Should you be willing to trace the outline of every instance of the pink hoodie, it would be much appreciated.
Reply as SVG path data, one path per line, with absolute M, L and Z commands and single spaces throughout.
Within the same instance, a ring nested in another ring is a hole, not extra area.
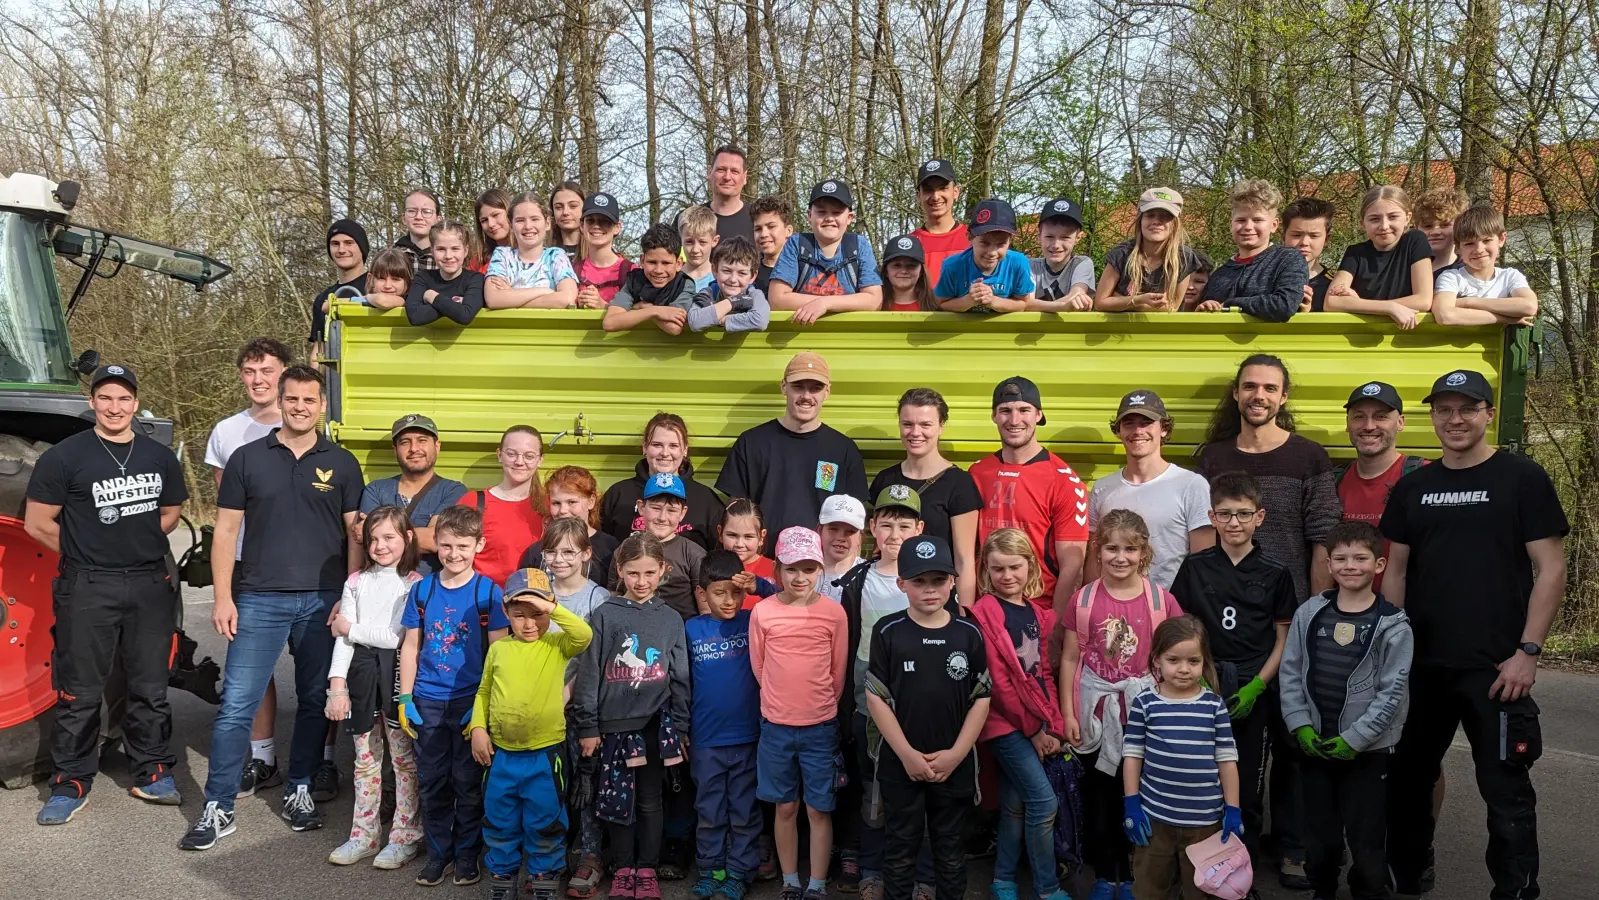
M 1029 738 L 1042 728 L 1059 738 L 1064 738 L 1064 719 L 1057 696 L 1054 662 L 1045 651 L 1043 662 L 1047 674 L 1042 688 L 1037 680 L 1024 674 L 1005 624 L 1005 616 L 1001 599 L 986 593 L 974 605 L 973 614 L 985 640 L 991 681 L 991 710 L 979 737 L 984 742 L 1017 730 Z M 1031 604 L 1039 620 L 1042 647 L 1046 647 L 1055 625 L 1054 612 Z

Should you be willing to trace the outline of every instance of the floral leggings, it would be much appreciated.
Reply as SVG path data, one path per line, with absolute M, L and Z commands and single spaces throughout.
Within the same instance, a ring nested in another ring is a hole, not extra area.
M 419 784 L 412 740 L 399 728 L 384 724 L 373 728 L 370 732 L 355 736 L 354 790 L 355 798 L 350 840 L 376 846 L 381 836 L 380 808 L 382 801 L 382 772 L 385 752 L 384 738 L 392 754 L 395 777 L 395 810 L 388 843 L 407 845 L 419 842 L 422 837 L 419 809 Z

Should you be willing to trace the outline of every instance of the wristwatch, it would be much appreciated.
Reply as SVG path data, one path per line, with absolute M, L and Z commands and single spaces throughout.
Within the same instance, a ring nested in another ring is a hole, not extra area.
M 1537 656 L 1541 654 L 1543 648 L 1542 645 L 1534 642 L 1526 641 L 1519 645 L 1520 650 L 1530 656 Z

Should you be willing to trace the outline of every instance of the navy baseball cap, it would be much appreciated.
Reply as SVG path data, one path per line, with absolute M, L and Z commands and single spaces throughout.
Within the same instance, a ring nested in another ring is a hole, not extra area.
M 940 537 L 923 535 L 913 538 L 902 545 L 898 562 L 898 577 L 907 580 L 928 573 L 944 573 L 955 577 L 957 572 L 952 553 L 947 542 Z
M 136 397 L 138 390 L 138 383 L 134 372 L 129 368 L 119 365 L 112 364 L 102 366 L 95 370 L 90 381 L 89 389 L 92 393 L 95 388 L 108 381 L 114 381 L 122 383 L 128 387 Z
M 934 159 L 924 162 L 918 169 L 916 184 L 918 188 L 922 187 L 929 179 L 938 178 L 954 184 L 957 181 L 953 166 L 948 160 L 938 159 Z
M 583 218 L 594 216 L 605 218 L 614 223 L 619 222 L 619 211 L 617 202 L 613 196 L 603 192 L 599 192 L 588 196 L 585 200 L 582 213 Z
M 1485 402 L 1492 406 L 1495 401 L 1493 389 L 1486 377 L 1480 373 L 1469 370 L 1456 370 L 1445 375 L 1436 380 L 1430 393 L 1422 402 L 1431 404 L 1440 394 L 1455 393 L 1471 399 Z
M 1042 411 L 1041 392 L 1035 383 L 1023 376 L 1012 376 L 997 384 L 993 392 L 991 410 L 1006 402 L 1025 402 Z M 1041 415 L 1039 425 L 1046 425 L 1046 419 Z
M 811 192 L 809 204 L 813 205 L 820 199 L 832 199 L 840 203 L 847 209 L 853 209 L 854 204 L 851 190 L 847 182 L 840 179 L 829 179 L 814 186 Z
M 1054 219 L 1066 219 L 1079 226 L 1083 225 L 1081 208 L 1076 202 L 1068 198 L 1056 198 L 1047 202 L 1043 207 L 1039 215 L 1039 222 L 1048 221 Z
M 1357 387 L 1350 395 L 1344 407 L 1347 410 L 1362 400 L 1370 400 L 1378 402 L 1397 412 L 1403 412 L 1403 402 L 1395 387 L 1387 383 L 1378 381 L 1372 381 Z
M 1017 228 L 1015 211 L 1009 203 L 996 198 L 990 198 L 980 202 L 974 211 L 969 233 L 973 237 L 992 232 L 999 231 L 1012 235 L 1016 234 Z
M 925 264 L 925 254 L 923 246 L 918 238 L 911 235 L 901 235 L 889 239 L 885 244 L 882 254 L 882 260 L 884 264 L 896 258 L 912 259 L 918 263 Z

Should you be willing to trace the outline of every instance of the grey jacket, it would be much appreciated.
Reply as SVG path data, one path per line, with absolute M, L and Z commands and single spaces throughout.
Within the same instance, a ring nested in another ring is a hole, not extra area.
M 1358 752 L 1389 749 L 1398 743 L 1409 705 L 1408 682 L 1414 646 L 1413 633 L 1406 613 L 1378 595 L 1379 620 L 1366 654 L 1352 672 L 1346 689 L 1345 702 L 1336 733 Z M 1309 671 L 1314 662 L 1308 630 L 1315 616 L 1337 597 L 1335 588 L 1310 598 L 1295 611 L 1278 674 L 1282 714 L 1289 732 L 1308 724 L 1322 737 L 1334 736 L 1325 730 L 1311 694 Z
M 690 733 L 690 687 L 686 637 L 682 617 L 656 595 L 642 605 L 619 596 L 597 606 L 588 619 L 595 635 L 587 650 L 576 659 L 577 670 L 568 712 L 571 726 L 581 738 L 642 729 L 666 706 L 679 734 Z

